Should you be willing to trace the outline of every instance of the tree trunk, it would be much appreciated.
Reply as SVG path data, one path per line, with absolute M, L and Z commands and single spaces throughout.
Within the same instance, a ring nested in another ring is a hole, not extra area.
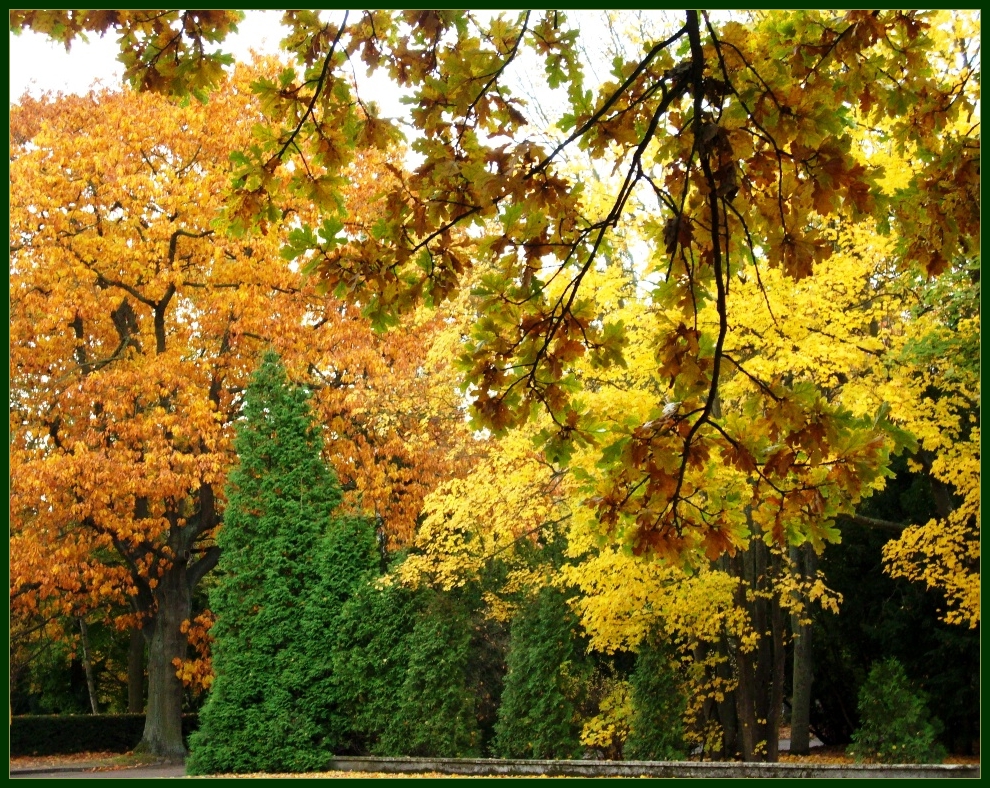
M 133 713 L 142 713 L 144 709 L 144 657 L 145 641 L 141 629 L 133 626 L 130 630 L 130 645 L 128 655 L 128 712 Z
M 792 687 L 790 752 L 805 755 L 810 752 L 810 716 L 812 673 L 811 626 L 810 615 L 807 610 L 804 615 L 806 623 L 802 623 L 799 616 L 792 615 L 792 631 L 794 635 L 793 674 Z M 791 548 L 790 555 L 796 572 L 805 579 L 814 575 L 816 558 L 811 544 L 806 544 L 799 548 Z
M 191 617 L 191 593 L 187 582 L 185 562 L 175 562 L 162 576 L 155 595 L 157 610 L 146 623 L 144 629 L 148 644 L 148 694 L 146 720 L 143 737 L 139 747 L 141 751 L 172 760 L 184 760 L 186 751 L 182 735 L 182 721 L 183 685 L 176 673 L 173 659 L 184 660 L 187 655 L 188 641 L 181 629 L 183 622 Z
M 736 691 L 725 692 L 721 700 L 716 703 L 717 716 L 722 732 L 722 745 L 718 754 L 722 760 L 734 759 L 741 751 L 736 700 Z M 717 652 L 720 659 L 715 666 L 715 675 L 723 688 L 737 679 L 738 670 L 735 662 L 736 646 L 724 633 L 719 643 L 712 646 Z M 721 555 L 715 564 L 718 569 L 731 575 L 734 574 L 729 555 Z
M 757 725 L 755 701 L 756 689 L 754 654 L 735 648 L 735 657 L 737 686 L 735 692 L 737 726 L 737 748 L 744 761 L 754 761 L 757 739 Z M 736 605 L 752 612 L 751 606 L 746 598 L 746 589 L 750 574 L 747 570 L 752 562 L 752 556 L 748 552 L 739 554 L 730 559 L 730 565 L 733 575 L 743 581 L 736 588 Z
M 778 593 L 774 592 L 769 601 L 771 617 L 771 628 L 773 664 L 769 694 L 769 708 L 766 720 L 767 760 L 776 763 L 779 759 L 779 745 L 780 725 L 783 708 L 785 675 L 786 671 L 785 620 Z M 779 578 L 782 567 L 781 555 L 775 553 L 772 558 L 773 579 Z M 772 579 L 767 577 L 767 588 L 771 587 Z
M 717 702 L 717 716 L 723 732 L 722 746 L 720 754 L 721 759 L 732 759 L 741 751 L 741 747 L 738 732 L 738 717 L 735 702 L 734 693 L 727 693 L 722 700 Z M 716 676 L 725 683 L 732 679 L 732 667 L 728 661 L 719 663 L 716 667 Z M 728 654 L 728 649 L 724 648 L 720 650 Z
M 88 693 L 93 715 L 99 714 L 95 683 L 92 666 L 88 634 L 88 629 L 84 617 L 78 617 L 81 636 L 81 642 L 83 654 L 83 664 L 86 680 Z
M 736 750 L 744 761 L 777 761 L 785 668 L 784 633 L 784 619 L 779 599 L 775 594 L 773 581 L 780 569 L 780 558 L 776 555 L 771 556 L 765 542 L 755 537 L 746 551 L 729 559 L 728 566 L 730 573 L 742 581 L 736 591 L 736 604 L 748 612 L 753 629 L 759 634 L 755 651 L 744 652 L 736 646 L 732 651 L 736 669 L 737 687 L 735 693 L 737 728 Z M 755 593 L 748 599 L 747 591 Z

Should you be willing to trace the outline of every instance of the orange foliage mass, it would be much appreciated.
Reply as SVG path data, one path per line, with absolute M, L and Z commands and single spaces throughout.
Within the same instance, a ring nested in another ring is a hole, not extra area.
M 278 207 L 287 229 L 238 239 L 225 235 L 214 227 L 229 185 L 231 152 L 250 145 L 258 111 L 246 84 L 278 64 L 267 62 L 239 72 L 207 105 L 177 102 L 152 93 L 108 92 L 20 101 L 11 111 L 11 594 L 15 615 L 66 614 L 130 605 L 148 620 L 175 589 L 168 579 L 180 570 L 191 587 L 197 561 L 212 561 L 213 535 L 222 518 L 223 485 L 233 458 L 232 439 L 244 387 L 263 349 L 272 345 L 282 356 L 291 375 L 312 389 L 318 417 L 325 425 L 326 451 L 347 493 L 344 505 L 374 516 L 385 540 L 394 546 L 412 537 L 423 498 L 443 475 L 458 471 L 450 452 L 466 433 L 451 375 L 429 353 L 439 336 L 451 328 L 442 314 L 410 321 L 394 334 L 377 336 L 358 308 L 321 293 L 278 255 L 293 215 L 307 210 L 288 201 Z M 376 218 L 376 181 L 387 176 L 387 154 L 366 154 L 346 174 L 355 183 L 348 195 L 348 231 L 357 233 Z

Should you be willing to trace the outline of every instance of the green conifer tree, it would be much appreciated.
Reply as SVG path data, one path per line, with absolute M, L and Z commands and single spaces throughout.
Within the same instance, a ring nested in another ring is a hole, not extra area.
M 853 742 L 846 752 L 860 762 L 865 760 L 883 763 L 941 763 L 946 755 L 945 748 L 937 741 L 942 729 L 941 722 L 929 714 L 926 695 L 913 687 L 902 665 L 893 657 L 873 665 L 867 678 L 860 690 L 858 707 L 861 725 L 852 735 Z
M 687 746 L 684 740 L 683 714 L 686 706 L 686 699 L 679 684 L 676 672 L 674 650 L 661 634 L 654 632 L 644 639 L 638 652 L 636 666 L 630 678 L 633 707 L 633 716 L 623 752 L 624 758 L 630 760 L 684 760 L 687 754 Z
M 332 714 L 323 697 L 332 668 L 331 651 L 335 633 L 334 621 L 345 598 L 374 560 L 374 545 L 359 522 L 331 520 L 341 498 L 337 478 L 321 457 L 322 436 L 312 420 L 306 391 L 290 384 L 276 353 L 268 351 L 249 385 L 235 444 L 238 460 L 228 480 L 224 525 L 216 539 L 222 550 L 218 580 L 209 597 L 217 621 L 212 630 L 215 680 L 200 716 L 200 730 L 190 738 L 189 773 L 305 771 L 325 766 L 336 747 Z
M 481 733 L 475 713 L 474 687 L 468 686 L 469 663 L 473 655 L 471 651 L 472 629 L 469 613 L 453 592 L 442 593 L 424 588 L 421 593 L 428 599 L 404 642 L 408 660 L 404 681 L 399 693 L 396 714 L 390 719 L 378 749 L 382 754 L 427 757 L 477 757 L 480 753 Z
M 512 623 L 507 661 L 508 667 L 492 748 L 497 758 L 569 759 L 579 756 L 581 727 L 578 709 L 581 694 L 588 678 L 588 665 L 574 632 L 577 622 L 561 590 L 545 586 L 533 602 L 522 607 Z
M 333 653 L 333 702 L 348 718 L 348 738 L 342 745 L 342 751 L 355 754 L 396 754 L 385 750 L 381 740 L 398 712 L 400 695 L 408 666 L 407 640 L 421 606 L 421 598 L 416 592 L 398 584 L 368 582 L 357 588 L 354 594 L 343 606 Z

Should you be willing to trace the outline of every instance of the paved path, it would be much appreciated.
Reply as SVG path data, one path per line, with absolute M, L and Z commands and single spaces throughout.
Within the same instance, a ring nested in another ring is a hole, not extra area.
M 112 770 L 93 770 L 91 766 L 41 767 L 14 769 L 10 771 L 10 778 L 70 778 L 74 779 L 83 778 L 97 778 L 104 779 L 108 778 L 129 779 L 180 778 L 185 777 L 185 767 L 181 764 L 173 765 L 155 765 L 131 767 Z

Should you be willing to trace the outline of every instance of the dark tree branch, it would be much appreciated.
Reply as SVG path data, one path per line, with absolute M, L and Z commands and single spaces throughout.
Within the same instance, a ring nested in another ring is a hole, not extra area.
M 221 552 L 218 546 L 214 545 L 206 549 L 203 556 L 190 565 L 187 570 L 187 583 L 190 591 L 194 590 L 199 583 L 208 572 L 215 568 L 220 558 Z
M 859 525 L 870 528 L 901 533 L 912 524 L 904 524 L 884 519 L 874 518 L 856 514 L 844 514 L 838 516 L 836 520 L 844 520 Z

